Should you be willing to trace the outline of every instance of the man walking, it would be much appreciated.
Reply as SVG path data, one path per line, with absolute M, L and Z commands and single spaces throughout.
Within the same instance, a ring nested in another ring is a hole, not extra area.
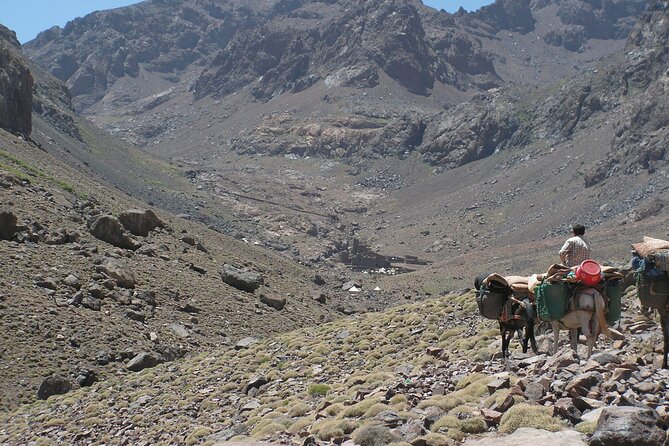
M 584 238 L 585 228 L 582 224 L 575 224 L 572 228 L 572 232 L 573 236 L 566 240 L 566 241 L 558 253 L 563 264 L 569 267 L 580 265 L 583 261 L 591 258 L 591 254 L 590 243 Z

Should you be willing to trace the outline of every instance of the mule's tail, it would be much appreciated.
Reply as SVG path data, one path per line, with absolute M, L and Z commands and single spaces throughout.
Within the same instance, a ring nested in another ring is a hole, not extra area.
M 611 334 L 608 327 L 605 317 L 605 303 L 603 297 L 599 293 L 594 296 L 595 310 L 596 316 L 600 330 L 605 336 L 611 339 Z

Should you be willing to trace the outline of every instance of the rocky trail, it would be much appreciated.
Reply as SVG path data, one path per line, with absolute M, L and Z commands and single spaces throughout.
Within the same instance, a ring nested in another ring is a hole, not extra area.
M 472 291 L 376 313 L 371 313 L 278 335 L 251 345 L 220 349 L 100 383 L 15 410 L 1 417 L 0 442 L 14 443 L 19 437 L 29 443 L 52 442 L 67 444 L 225 444 L 229 442 L 267 441 L 273 444 L 325 445 L 338 444 L 367 446 L 380 444 L 453 445 L 466 439 L 465 445 L 500 445 L 529 434 L 520 428 L 541 429 L 547 444 L 597 444 L 662 444 L 669 419 L 669 372 L 658 368 L 661 335 L 656 321 L 639 316 L 633 287 L 623 296 L 624 310 L 619 327 L 625 338 L 614 342 L 600 339 L 596 353 L 588 360 L 572 351 L 566 340 L 556 356 L 523 354 L 514 340 L 510 360 L 499 359 L 500 342 L 496 323 L 479 318 Z M 539 337 L 540 352 L 551 349 L 552 335 Z

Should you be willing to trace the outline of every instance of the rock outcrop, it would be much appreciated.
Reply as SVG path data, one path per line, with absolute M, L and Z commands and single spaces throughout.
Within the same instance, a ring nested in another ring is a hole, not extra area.
M 153 230 L 160 227 L 164 227 L 164 223 L 159 219 L 153 211 L 149 210 L 143 210 L 131 209 L 120 214 L 118 219 L 125 229 L 134 235 L 139 236 L 146 236 Z
M 658 426 L 659 422 L 657 412 L 651 408 L 629 407 L 614 407 L 606 407 L 599 418 L 596 429 L 590 441 L 589 446 L 605 446 L 628 445 L 649 446 L 663 444 L 666 438 L 665 431 Z
M 666 2 L 655 2 L 650 6 L 637 27 L 630 35 L 623 63 L 618 67 L 612 69 L 610 74 L 619 74 L 624 84 L 622 90 L 628 99 L 624 113 L 618 114 L 621 118 L 616 125 L 615 135 L 611 143 L 611 155 L 589 171 L 586 177 L 586 186 L 592 186 L 619 172 L 633 174 L 644 170 L 652 173 L 669 162 L 669 100 L 669 23 L 667 17 L 669 6 Z
M 262 277 L 259 273 L 245 269 L 240 269 L 228 264 L 225 264 L 221 273 L 221 277 L 224 282 L 240 290 L 252 293 L 262 285 L 264 281 Z
M 511 102 L 500 94 L 493 93 L 478 96 L 472 100 L 461 105 L 450 111 L 444 112 L 433 119 L 424 136 L 423 143 L 419 149 L 424 160 L 432 164 L 441 165 L 452 168 L 483 158 L 492 154 L 511 138 L 518 127 L 514 108 Z
M 28 134 L 32 131 L 32 96 L 33 78 L 29 68 L 20 55 L 21 49 L 14 33 L 0 24 L 0 127 L 13 132 Z
M 118 247 L 126 249 L 136 250 L 140 245 L 127 234 L 123 226 L 116 217 L 109 215 L 103 215 L 96 218 L 92 223 L 90 229 L 90 233 L 97 238 Z
M 17 223 L 17 218 L 11 211 L 7 210 L 0 210 L 0 240 L 9 240 L 15 235 L 18 230 Z

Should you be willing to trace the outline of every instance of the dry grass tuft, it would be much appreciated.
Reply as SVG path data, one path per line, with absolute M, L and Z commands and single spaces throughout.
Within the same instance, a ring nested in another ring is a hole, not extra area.
M 500 424 L 499 431 L 505 433 L 512 433 L 519 428 L 524 427 L 543 429 L 554 432 L 564 428 L 565 424 L 558 419 L 552 416 L 552 408 L 527 404 L 519 404 L 511 407 L 503 416 Z

